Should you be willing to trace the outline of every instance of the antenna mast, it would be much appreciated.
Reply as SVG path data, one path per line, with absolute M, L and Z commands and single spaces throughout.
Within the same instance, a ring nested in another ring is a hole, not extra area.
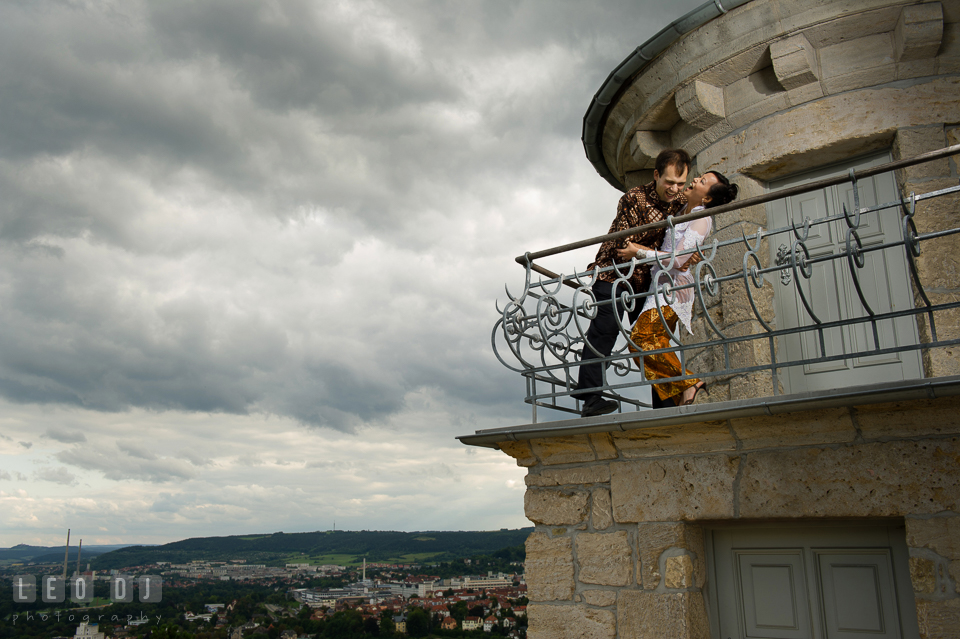
M 68 529 L 64 558 L 62 578 L 66 581 L 67 573 L 67 568 L 69 547 L 70 533 L 70 529 Z

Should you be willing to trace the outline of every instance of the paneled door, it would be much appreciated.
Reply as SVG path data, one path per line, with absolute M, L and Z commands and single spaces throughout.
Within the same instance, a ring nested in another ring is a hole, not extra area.
M 856 291 L 847 258 L 814 265 L 813 279 L 782 283 L 779 277 L 773 277 L 777 329 L 814 325 L 796 290 L 800 286 L 820 320 L 824 322 L 867 316 Z M 919 378 L 923 377 L 920 350 L 889 354 L 856 356 L 780 369 L 785 392 L 792 393 Z M 913 308 L 914 303 L 904 252 L 899 246 L 865 254 L 866 265 L 858 272 L 866 300 L 877 313 Z M 768 204 L 768 229 L 784 228 L 794 221 L 801 227 L 806 217 L 812 221 L 841 214 L 845 203 L 848 211 L 854 211 L 853 184 L 844 184 Z M 873 332 L 869 322 L 823 330 L 825 356 L 869 351 L 875 348 Z M 901 239 L 899 208 L 863 215 L 858 233 L 864 248 Z M 846 248 L 847 223 L 841 219 L 812 227 L 806 242 L 811 258 L 841 254 Z M 823 356 L 818 332 L 810 331 L 781 337 L 778 342 L 778 360 L 816 359 Z M 896 201 L 898 194 L 893 175 L 888 173 L 858 181 L 861 208 Z M 878 322 L 880 349 L 918 343 L 917 327 L 913 316 Z M 815 171 L 770 184 L 771 191 L 849 172 L 849 168 L 862 169 L 889 161 L 889 155 L 882 155 L 853 163 Z M 791 233 L 772 236 L 769 245 L 772 262 L 791 248 L 794 237 Z
M 715 529 L 712 533 L 712 591 L 717 592 L 712 602 L 714 635 L 726 639 L 910 639 L 919 637 L 909 576 L 903 525 L 882 525 L 870 526 L 795 526 L 777 525 Z

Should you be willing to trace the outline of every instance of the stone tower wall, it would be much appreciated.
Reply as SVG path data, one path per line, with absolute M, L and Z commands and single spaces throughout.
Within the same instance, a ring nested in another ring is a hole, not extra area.
M 527 542 L 526 579 L 528 586 L 529 639 L 598 638 L 612 639 L 709 638 L 708 599 L 709 584 L 705 539 L 711 526 L 746 524 L 764 521 L 825 521 L 833 519 L 905 522 L 917 616 L 922 638 L 955 637 L 960 625 L 960 419 L 959 397 L 799 412 L 793 414 L 500 443 L 500 448 L 528 469 L 525 513 L 536 526 Z

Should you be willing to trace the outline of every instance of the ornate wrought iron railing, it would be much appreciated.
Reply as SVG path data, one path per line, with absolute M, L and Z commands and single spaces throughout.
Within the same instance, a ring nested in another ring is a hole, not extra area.
M 774 192 L 700 212 L 520 256 L 515 259 L 526 270 L 522 291 L 515 296 L 506 286 L 507 300 L 493 329 L 492 344 L 500 363 L 523 376 L 526 386 L 525 402 L 531 404 L 536 424 L 538 407 L 579 414 L 581 406 L 571 394 L 577 391 L 577 370 L 583 348 L 595 350 L 587 343 L 586 332 L 599 304 L 590 287 L 601 270 L 576 271 L 571 275 L 556 274 L 535 261 L 651 229 L 785 199 L 848 182 L 853 184 L 853 208 L 843 205 L 842 213 L 771 229 L 723 241 L 710 238 L 697 250 L 701 259 L 694 267 L 694 283 L 678 287 L 667 272 L 680 252 L 661 260 L 660 294 L 669 299 L 683 288 L 693 288 L 695 310 L 709 333 L 688 340 L 664 327 L 673 340 L 671 348 L 644 352 L 649 355 L 675 351 L 685 368 L 692 354 L 713 348 L 713 368 L 655 382 L 688 379 L 693 376 L 706 380 L 764 371 L 769 372 L 769 395 L 780 395 L 784 368 L 907 351 L 927 352 L 960 344 L 960 339 L 938 334 L 937 322 L 946 311 L 960 307 L 960 299 L 931 301 L 917 262 L 924 244 L 960 232 L 960 208 L 952 204 L 952 215 L 941 216 L 947 227 L 919 234 L 915 220 L 919 204 L 960 192 L 960 185 L 921 194 L 911 194 L 875 206 L 861 207 L 858 180 L 959 154 L 960 144 L 926 154 Z M 634 362 L 637 353 L 630 351 L 630 323 L 619 317 L 622 339 L 609 357 L 594 360 L 607 363 L 603 385 L 593 390 L 638 411 L 651 406 L 636 390 L 652 384 Z M 876 309 L 863 275 L 872 269 L 871 259 L 880 251 L 898 250 L 905 256 L 915 301 L 911 308 Z M 841 319 L 829 319 L 830 313 L 816 305 L 808 291 L 816 269 L 832 267 L 835 262 L 841 262 L 853 281 L 859 311 Z M 742 287 L 758 330 L 735 335 L 713 317 L 722 284 Z M 788 286 L 792 280 L 804 314 L 799 326 L 783 328 L 770 321 L 770 310 L 757 300 L 763 287 Z M 635 268 L 658 259 L 652 258 L 615 265 L 602 270 L 615 272 L 614 292 L 628 311 L 652 294 L 648 291 L 633 291 L 629 279 Z M 899 237 L 865 247 L 859 233 L 870 218 L 890 209 L 899 210 Z M 906 317 L 925 323 L 924 338 L 912 343 L 885 344 L 877 329 L 883 322 Z M 841 221 L 846 229 L 841 249 L 813 258 L 807 245 L 811 228 Z M 828 349 L 825 337 L 831 330 L 852 325 L 865 327 L 870 343 L 860 349 L 851 344 L 840 353 Z M 812 355 L 791 358 L 778 351 L 778 339 L 800 334 L 812 345 Z M 746 344 L 762 345 L 767 358 L 740 366 L 730 352 Z M 719 253 L 740 250 L 739 270 L 717 273 Z M 771 241 L 778 250 L 767 260 Z

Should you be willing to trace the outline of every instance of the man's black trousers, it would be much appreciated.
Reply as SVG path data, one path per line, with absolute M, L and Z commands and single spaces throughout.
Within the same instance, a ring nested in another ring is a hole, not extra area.
M 622 317 L 624 308 L 619 296 L 614 304 L 604 303 L 611 299 L 613 284 L 599 279 L 591 286 L 598 305 L 596 317 L 592 320 L 586 332 L 586 340 L 602 355 L 597 355 L 588 345 L 583 345 L 578 380 L 578 388 L 594 388 L 603 385 L 603 364 L 599 362 L 591 363 L 589 361 L 610 355 L 620 334 L 618 318 Z M 665 402 L 661 400 L 655 390 L 651 387 L 652 407 L 657 408 L 676 405 L 672 400 Z M 633 326 L 642 311 L 641 300 L 637 300 L 632 311 L 628 313 L 629 326 Z M 572 394 L 578 399 L 585 401 L 592 395 L 599 394 L 594 392 Z M 620 287 L 618 292 L 622 293 L 624 289 Z

